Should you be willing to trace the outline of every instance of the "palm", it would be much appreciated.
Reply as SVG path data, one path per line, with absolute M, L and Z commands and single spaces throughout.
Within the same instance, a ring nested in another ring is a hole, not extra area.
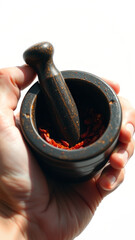
M 6 128 L 4 132 L 5 135 L 3 145 L 3 150 L 8 154 L 6 159 L 5 156 L 2 162 L 6 171 L 6 175 L 4 171 L 0 180 L 4 188 L 1 189 L 6 189 L 5 192 L 2 192 L 2 195 L 5 199 L 5 194 L 7 194 L 6 199 L 8 199 L 7 205 L 11 208 L 14 213 L 18 212 L 21 215 L 25 216 L 26 220 L 28 217 L 30 221 L 29 224 L 31 229 L 33 218 L 36 221 L 40 221 L 41 225 L 39 223 L 39 231 L 43 232 L 51 237 L 46 239 L 55 239 L 54 238 L 59 240 L 61 235 L 63 240 L 69 233 L 69 239 L 81 231 L 91 218 L 95 208 L 95 202 L 100 202 L 100 196 L 95 183 L 93 180 L 79 185 L 69 185 L 53 184 L 53 181 L 50 181 L 43 175 L 30 151 L 25 144 L 19 131 L 15 126 Z M 92 200 L 90 196 L 91 196 L 90 192 L 92 192 Z

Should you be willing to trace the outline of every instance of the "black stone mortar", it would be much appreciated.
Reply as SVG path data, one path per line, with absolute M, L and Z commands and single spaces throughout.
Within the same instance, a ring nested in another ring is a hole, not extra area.
M 89 73 L 78 71 L 61 71 L 62 74 L 66 82 L 75 101 L 78 111 L 83 104 L 91 107 L 102 114 L 104 121 L 105 131 L 102 136 L 89 146 L 75 150 L 64 150 L 51 145 L 41 138 L 38 129 L 40 125 L 43 125 L 44 119 L 48 119 L 49 113 L 48 108 L 42 93 L 39 82 L 36 82 L 27 93 L 22 103 L 20 115 L 22 132 L 37 160 L 41 168 L 46 175 L 59 181 L 76 182 L 88 180 L 94 176 L 97 172 L 103 168 L 108 161 L 110 155 L 116 146 L 119 136 L 121 126 L 122 116 L 121 106 L 118 98 L 115 92 L 108 84 L 98 77 Z

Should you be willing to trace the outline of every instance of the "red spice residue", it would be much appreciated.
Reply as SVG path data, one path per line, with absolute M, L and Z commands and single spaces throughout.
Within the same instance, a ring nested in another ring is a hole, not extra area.
M 95 113 L 93 109 L 89 109 L 85 115 L 86 115 L 84 121 L 83 119 L 84 128 L 85 126 L 85 131 L 81 134 L 80 139 L 80 141 L 74 146 L 70 147 L 68 142 L 64 140 L 54 140 L 50 135 L 49 130 L 43 128 L 39 128 L 39 132 L 41 137 L 48 143 L 52 145 L 57 148 L 68 150 L 74 150 L 83 148 L 91 144 L 101 137 L 105 130 L 105 127 L 103 123 L 102 115 L 99 113 Z

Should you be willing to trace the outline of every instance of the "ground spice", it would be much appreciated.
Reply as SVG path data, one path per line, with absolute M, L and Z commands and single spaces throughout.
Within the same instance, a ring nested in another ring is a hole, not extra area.
M 80 137 L 80 141 L 74 146 L 70 147 L 68 142 L 64 140 L 53 139 L 50 135 L 50 133 L 49 129 L 46 129 L 39 127 L 39 132 L 42 138 L 48 143 L 52 145 L 57 148 L 69 150 L 74 150 L 83 148 L 91 144 L 101 137 L 102 134 L 104 133 L 105 129 L 103 118 L 101 113 L 96 113 L 93 108 L 88 109 L 82 114 L 81 114 L 80 118 L 83 119 L 83 130 Z

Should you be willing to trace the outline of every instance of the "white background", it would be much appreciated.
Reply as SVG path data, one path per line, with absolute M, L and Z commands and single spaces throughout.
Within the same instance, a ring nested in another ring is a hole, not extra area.
M 68 1 L 60 0 L 32 0 L 34 1 L 24 0 L 20 1 L 16 0 L 0 0 L 0 68 L 24 64 L 22 56 L 24 50 L 33 44 L 43 41 L 50 41 L 55 47 L 54 61 L 59 71 L 72 69 L 85 71 L 119 82 L 121 86 L 121 94 L 130 100 L 135 107 L 135 40 L 135 11 L 134 0 L 66 0 Z M 101 239 L 108 240 L 120 239 L 125 240 L 129 239 L 134 240 L 135 238 L 135 156 L 133 156 L 127 166 L 125 180 L 121 186 L 114 192 L 104 199 L 98 208 L 93 219 L 84 231 L 76 240 L 96 240 Z

